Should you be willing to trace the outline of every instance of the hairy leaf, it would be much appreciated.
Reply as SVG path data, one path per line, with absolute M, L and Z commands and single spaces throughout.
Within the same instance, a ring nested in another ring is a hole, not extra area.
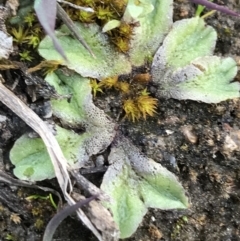
M 158 97 L 174 98 L 179 99 L 189 99 L 206 102 L 207 103 L 215 103 L 232 98 L 239 97 L 239 83 L 230 83 L 236 75 L 237 68 L 234 60 L 230 58 L 224 59 L 214 56 L 203 57 L 212 54 L 216 40 L 216 33 L 212 27 L 206 26 L 203 20 L 198 17 L 187 19 L 175 22 L 172 29 L 155 55 L 153 60 L 151 72 L 152 72 L 153 81 L 159 84 Z
M 160 83 L 160 87 L 158 91 L 158 96 L 170 98 L 183 99 L 188 99 L 210 103 L 217 103 L 231 98 L 235 98 L 240 97 L 239 90 L 240 92 L 240 82 L 231 82 L 237 73 L 237 69 L 236 62 L 231 58 L 226 58 L 222 59 L 216 56 L 208 56 L 194 60 L 191 64 L 184 67 L 173 72 L 168 76 L 163 78 Z
M 206 26 L 204 21 L 198 17 L 193 18 L 180 20 L 174 23 L 172 29 L 164 40 L 163 45 L 159 48 L 154 57 L 152 67 L 152 74 L 154 81 L 155 81 L 161 77 L 167 72 L 172 71 L 180 67 L 183 67 L 188 64 L 194 59 L 202 56 L 211 55 L 215 47 L 217 37 L 216 32 L 212 27 Z
M 16 141 L 13 147 L 10 152 L 10 156 L 11 162 L 15 165 L 14 174 L 17 177 L 22 180 L 37 181 L 54 178 L 55 176 L 54 170 L 49 156 L 45 146 L 41 138 L 29 138 L 27 134 L 25 134 Z M 69 131 L 57 126 L 57 134 L 56 138 L 59 143 L 64 155 L 68 161 L 71 166 L 77 165 L 82 166 L 87 163 L 87 159 L 88 157 L 84 148 L 84 138 L 85 136 L 77 134 L 71 131 Z M 81 163 L 78 161 L 81 160 Z
M 126 57 L 122 54 L 116 51 L 114 47 L 110 45 L 107 36 L 101 32 L 100 28 L 95 24 L 90 24 L 86 27 L 82 24 L 76 22 L 76 27 L 78 27 L 83 37 L 88 43 L 89 46 L 94 53 L 96 57 L 95 59 L 91 56 L 87 50 L 76 40 L 71 37 L 68 29 L 64 25 L 60 30 L 55 33 L 60 43 L 64 50 L 69 61 L 64 63 L 69 68 L 74 70 L 78 73 L 85 77 L 99 78 L 100 79 L 121 74 L 128 73 L 132 70 L 129 62 Z M 52 44 L 49 38 L 47 36 L 40 44 L 39 48 L 39 52 L 41 56 L 48 60 L 62 60 L 61 56 L 53 49 Z
M 83 76 L 101 79 L 122 74 L 128 74 L 131 70 L 131 65 L 139 66 L 145 63 L 146 60 L 149 60 L 159 47 L 170 27 L 172 23 L 172 0 L 164 0 L 160 1 L 154 0 L 141 0 L 139 5 L 134 1 L 130 1 L 126 9 L 129 14 L 135 23 L 133 35 L 130 42 L 130 50 L 128 56 L 118 52 L 108 38 L 106 34 L 102 33 L 101 29 L 95 24 L 88 24 L 87 26 L 80 23 L 76 24 L 83 37 L 87 42 L 90 48 L 97 58 L 94 59 L 81 44 L 70 36 L 70 32 L 63 26 L 60 30 L 55 33 L 69 61 L 64 63 L 68 68 L 72 69 Z M 49 38 L 45 38 L 40 44 L 39 48 L 39 52 L 41 56 L 48 60 L 61 60 L 62 58 L 53 48 Z M 140 12 L 133 12 L 136 7 Z
M 86 131 L 81 134 L 77 134 L 72 131 L 67 130 L 57 126 L 57 134 L 56 138 L 67 160 L 72 168 L 81 167 L 88 165 L 89 156 L 96 154 L 104 150 L 112 141 L 115 135 L 114 123 L 110 121 L 104 113 L 93 104 L 92 100 L 91 89 L 89 84 L 89 80 L 81 77 L 77 74 L 73 73 L 69 73 L 66 75 L 59 70 L 58 75 L 52 74 L 47 77 L 47 80 L 56 87 L 56 89 L 60 94 L 71 93 L 72 97 L 70 100 L 64 99 L 56 101 L 57 100 L 52 100 L 53 112 L 65 125 L 72 127 L 84 127 Z M 54 171 L 46 149 L 41 139 L 39 138 L 31 139 L 26 135 L 24 135 L 16 141 L 10 153 L 11 162 L 15 165 L 14 174 L 20 179 L 25 180 L 38 181 L 54 177 Z
M 73 72 L 69 71 L 67 73 L 63 71 L 58 71 L 56 76 L 56 74 L 49 75 L 46 79 L 50 84 L 54 85 L 56 89 L 59 94 L 67 94 L 71 93 L 72 95 L 70 100 L 66 99 L 58 100 L 59 101 L 53 100 L 51 101 L 54 115 L 61 119 L 62 123 L 71 127 L 78 127 L 80 126 L 86 128 L 86 133 L 90 134 L 88 139 L 86 141 L 86 148 L 89 155 L 97 154 L 99 152 L 105 149 L 111 142 L 115 135 L 115 129 L 114 131 L 115 124 L 106 116 L 104 112 L 98 108 L 93 104 L 90 84 L 88 79 L 84 78 L 77 74 Z
M 133 0 L 128 0 L 128 1 L 125 12 L 123 17 L 123 21 L 130 23 L 138 21 L 140 18 L 144 17 L 153 11 L 154 7 L 151 0 L 140 0 L 137 2 Z
M 111 203 L 107 203 L 106 206 L 112 211 L 115 221 L 118 225 L 121 233 L 121 238 L 125 238 L 130 236 L 134 233 L 147 211 L 147 207 L 165 209 L 187 208 L 188 204 L 188 200 L 184 193 L 184 189 L 173 174 L 159 164 L 141 154 L 139 150 L 129 142 L 126 138 L 121 138 L 115 147 L 111 149 L 109 160 L 112 164 L 105 173 L 101 187 L 113 200 Z
M 152 57 L 159 47 L 170 28 L 172 24 L 173 4 L 173 0 L 160 0 L 162 1 L 154 0 L 141 0 L 142 4 L 138 8 L 142 9 L 141 15 L 137 17 L 136 21 L 138 21 L 137 25 L 134 29 L 134 33 L 132 39 L 130 43 L 131 47 L 129 55 L 130 55 L 130 60 L 133 66 L 137 66 L 144 65 L 145 61 L 151 59 Z M 137 1 L 129 1 L 129 4 L 126 11 L 127 11 L 130 4 L 131 9 L 133 2 Z M 153 10 L 151 7 L 154 6 Z M 134 12 L 134 10 L 130 9 Z

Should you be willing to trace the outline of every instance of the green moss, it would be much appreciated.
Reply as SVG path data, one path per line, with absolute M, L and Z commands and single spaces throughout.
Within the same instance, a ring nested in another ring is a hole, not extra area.
M 129 52 L 131 36 L 132 38 L 134 24 L 129 24 L 122 21 L 123 16 L 128 0 L 99 1 L 87 0 L 73 0 L 68 1 L 76 5 L 93 8 L 94 12 L 95 13 L 74 9 L 71 6 L 65 5 L 65 10 L 73 21 L 80 21 L 84 23 L 95 23 L 99 24 L 102 29 L 105 24 L 113 20 L 118 20 L 122 22 L 120 27 L 107 32 L 107 36 L 108 35 L 112 43 L 120 52 L 126 53 Z

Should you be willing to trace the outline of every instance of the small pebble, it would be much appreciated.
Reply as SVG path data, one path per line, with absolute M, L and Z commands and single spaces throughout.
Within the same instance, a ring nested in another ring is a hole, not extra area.
M 198 139 L 197 135 L 193 132 L 193 127 L 190 125 L 185 125 L 187 126 L 183 126 L 181 129 L 182 132 L 185 137 L 186 140 L 193 144 L 196 144 L 198 140 Z
M 104 157 L 102 155 L 98 155 L 100 156 L 97 156 L 96 161 L 97 162 L 95 162 L 97 167 L 100 167 L 104 165 Z
M 7 117 L 3 115 L 0 115 L 0 122 L 5 122 L 7 119 Z

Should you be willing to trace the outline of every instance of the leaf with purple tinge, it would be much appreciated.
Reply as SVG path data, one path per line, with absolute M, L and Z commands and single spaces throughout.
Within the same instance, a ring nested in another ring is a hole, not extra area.
M 91 197 L 86 199 L 78 202 L 75 204 L 71 206 L 68 206 L 63 209 L 56 214 L 50 221 L 47 226 L 44 233 L 43 241 L 51 241 L 56 230 L 61 223 L 66 217 L 70 215 L 74 212 L 79 208 L 85 205 L 86 205 L 93 200 L 96 199 L 97 196 L 93 196 Z
M 57 10 L 57 0 L 35 0 L 34 4 L 34 8 L 36 12 L 38 19 L 45 31 L 50 37 L 52 40 L 55 48 L 62 56 L 65 60 L 67 59 L 65 54 L 54 33 L 56 16 Z
M 194 3 L 199 4 L 205 6 L 210 9 L 216 10 L 226 14 L 238 17 L 240 17 L 240 14 L 231 10 L 228 8 L 224 6 L 219 5 L 208 1 L 206 0 L 190 0 Z

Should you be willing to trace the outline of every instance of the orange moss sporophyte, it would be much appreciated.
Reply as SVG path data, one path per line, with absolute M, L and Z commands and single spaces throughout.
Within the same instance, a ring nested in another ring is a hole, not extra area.
M 147 84 L 149 83 L 151 79 L 151 75 L 148 73 L 143 73 L 141 74 L 137 74 L 133 77 L 133 81 L 138 83 L 141 84 Z

